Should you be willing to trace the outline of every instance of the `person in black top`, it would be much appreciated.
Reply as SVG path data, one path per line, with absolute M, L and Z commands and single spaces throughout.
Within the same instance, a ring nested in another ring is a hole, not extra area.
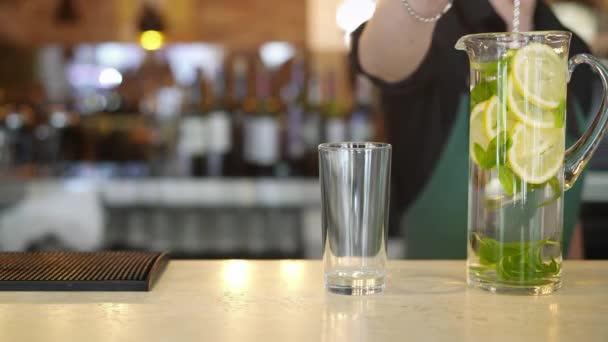
M 459 99 L 469 92 L 469 66 L 466 54 L 453 48 L 460 36 L 474 33 L 507 31 L 512 30 L 513 0 L 454 0 L 452 8 L 440 16 L 449 0 L 378 0 L 374 16 L 353 33 L 351 59 L 356 71 L 366 75 L 380 88 L 388 141 L 394 146 L 392 178 L 391 234 L 397 232 L 401 215 L 419 195 L 427 182 L 439 158 L 456 116 Z M 558 20 L 543 0 L 521 0 L 520 31 L 567 30 Z M 592 90 L 592 75 L 589 68 L 580 67 L 574 75 L 569 86 L 569 96 L 574 96 L 586 114 L 589 110 Z M 574 34 L 571 44 L 570 54 L 586 53 L 590 50 L 581 39 Z M 575 131 L 577 126 L 569 117 L 568 128 Z M 568 105 L 575 103 L 569 98 Z

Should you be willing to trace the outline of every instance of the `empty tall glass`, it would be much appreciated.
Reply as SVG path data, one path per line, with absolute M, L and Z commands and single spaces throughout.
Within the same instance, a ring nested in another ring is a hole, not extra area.
M 322 192 L 322 216 L 324 252 L 323 258 L 324 262 L 325 285 L 330 292 L 344 294 L 357 295 L 372 294 L 382 291 L 385 285 L 386 245 L 388 224 L 391 153 L 391 145 L 380 143 L 328 143 L 319 146 L 321 192 Z

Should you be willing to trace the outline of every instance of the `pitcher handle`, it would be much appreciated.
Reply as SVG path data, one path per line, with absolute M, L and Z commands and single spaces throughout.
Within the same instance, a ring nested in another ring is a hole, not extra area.
M 598 58 L 587 54 L 579 54 L 572 57 L 569 62 L 569 71 L 568 82 L 576 66 L 583 64 L 588 64 L 599 76 L 601 80 L 603 88 L 603 94 L 599 109 L 595 115 L 592 124 L 585 132 L 578 141 L 567 150 L 565 154 L 565 167 L 564 182 L 565 190 L 570 189 L 574 184 L 582 172 L 584 168 L 596 150 L 605 134 L 608 127 L 608 70 Z

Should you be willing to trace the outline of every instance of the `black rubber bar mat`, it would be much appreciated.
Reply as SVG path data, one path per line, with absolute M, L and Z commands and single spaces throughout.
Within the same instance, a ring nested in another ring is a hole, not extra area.
M 164 269 L 169 258 L 167 254 L 158 252 L 124 251 L 111 251 L 107 252 L 8 252 L 0 253 L 0 291 L 149 291 Z

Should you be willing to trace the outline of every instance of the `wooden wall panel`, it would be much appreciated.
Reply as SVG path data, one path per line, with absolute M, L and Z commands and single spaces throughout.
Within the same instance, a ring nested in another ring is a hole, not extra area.
M 245 48 L 258 45 L 262 42 L 272 40 L 289 41 L 303 47 L 306 41 L 306 0 L 152 0 L 158 7 L 165 20 L 169 41 L 204 41 L 221 43 L 230 47 Z M 86 41 L 135 41 L 137 37 L 136 23 L 144 0 L 109 0 L 103 1 L 81 0 L 73 0 L 81 20 L 73 26 L 59 26 L 54 19 L 54 12 L 59 0 L 21 0 L 19 1 L 0 1 L 0 37 L 27 45 L 37 45 L 54 42 L 67 44 Z
M 198 34 L 206 40 L 229 42 L 236 46 L 257 45 L 262 42 L 272 40 L 289 41 L 301 46 L 305 44 L 306 19 L 305 0 L 224 0 L 220 1 L 212 0 L 204 0 L 199 2 L 198 16 L 194 23 L 198 24 Z

